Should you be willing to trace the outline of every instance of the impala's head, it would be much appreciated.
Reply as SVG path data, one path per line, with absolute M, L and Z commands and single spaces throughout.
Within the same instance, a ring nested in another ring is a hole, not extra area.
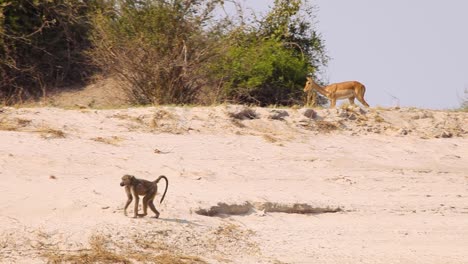
M 124 175 L 122 178 L 122 182 L 121 180 L 120 186 L 128 186 L 132 185 L 133 182 L 135 178 L 135 176 L 129 175 Z
M 308 92 L 309 91 L 313 88 L 312 85 L 314 82 L 311 76 L 307 76 L 306 78 L 307 80 L 305 86 L 303 90 L 304 92 Z

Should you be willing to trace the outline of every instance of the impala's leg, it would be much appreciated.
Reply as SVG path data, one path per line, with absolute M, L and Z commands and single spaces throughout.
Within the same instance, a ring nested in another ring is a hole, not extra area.
M 369 107 L 369 105 L 364 99 L 363 95 L 359 96 L 357 98 L 364 106 Z
M 331 100 L 331 104 L 330 108 L 335 108 L 336 104 L 336 99 L 332 98 Z
M 365 89 L 364 85 L 360 91 L 356 91 L 357 98 L 364 106 L 369 107 L 369 105 L 364 99 Z
M 349 98 L 348 98 L 350 105 L 355 106 L 355 102 L 354 101 L 355 97 L 351 97 Z

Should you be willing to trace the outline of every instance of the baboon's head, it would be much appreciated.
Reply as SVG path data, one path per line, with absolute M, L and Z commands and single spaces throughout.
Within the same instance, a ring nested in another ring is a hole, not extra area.
M 122 177 L 122 182 L 121 180 L 120 186 L 128 186 L 132 184 L 134 179 L 135 179 L 135 176 L 129 175 L 127 174 Z

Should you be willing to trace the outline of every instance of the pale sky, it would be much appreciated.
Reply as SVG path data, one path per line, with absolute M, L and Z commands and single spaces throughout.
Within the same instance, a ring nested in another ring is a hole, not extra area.
M 459 106 L 464 89 L 468 87 L 468 0 L 311 0 L 317 6 L 316 15 L 317 29 L 322 35 L 331 60 L 321 77 L 331 83 L 352 80 L 361 81 L 366 87 L 366 101 L 372 106 L 395 106 L 398 102 L 392 96 L 399 99 L 400 106 L 410 106 L 437 109 L 455 108 Z M 243 0 L 244 4 L 264 13 L 274 0 Z

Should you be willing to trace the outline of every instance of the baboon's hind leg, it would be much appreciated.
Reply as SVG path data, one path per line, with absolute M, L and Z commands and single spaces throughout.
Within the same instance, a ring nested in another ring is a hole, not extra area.
M 155 213 L 155 218 L 159 218 L 160 213 L 159 212 L 155 207 L 153 203 L 153 200 L 150 200 L 148 204 L 149 204 L 150 209 Z
M 142 214 L 138 214 L 139 217 L 142 217 L 147 215 L 148 201 L 149 203 L 150 196 L 149 198 L 147 194 L 145 197 L 144 195 L 143 202 L 143 212 Z

